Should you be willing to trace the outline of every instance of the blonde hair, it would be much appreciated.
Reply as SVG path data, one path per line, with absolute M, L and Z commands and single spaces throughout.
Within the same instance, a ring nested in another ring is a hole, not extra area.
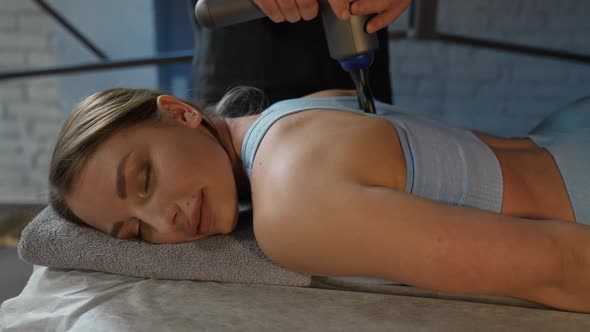
M 118 131 L 147 121 L 160 122 L 163 116 L 157 107 L 157 98 L 162 94 L 155 91 L 142 89 L 115 88 L 107 90 L 91 95 L 80 102 L 73 110 L 63 127 L 58 137 L 51 160 L 49 170 L 49 202 L 57 213 L 64 218 L 78 223 L 82 222 L 71 210 L 66 203 L 65 196 L 71 191 L 74 181 L 89 158 L 105 140 Z M 205 127 L 221 142 L 220 136 L 213 122 L 220 115 L 213 112 L 211 107 L 201 107 L 185 101 L 198 109 L 202 114 Z

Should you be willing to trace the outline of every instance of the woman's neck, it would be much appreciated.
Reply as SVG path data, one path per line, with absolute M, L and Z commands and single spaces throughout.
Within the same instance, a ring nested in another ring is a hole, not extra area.
M 251 115 L 253 116 L 248 116 L 232 118 L 223 117 L 214 122 L 221 137 L 221 143 L 228 154 L 232 167 L 238 192 L 241 198 L 247 196 L 249 199 L 250 189 L 250 183 L 242 164 L 241 148 L 247 131 L 259 115 Z
M 241 150 L 244 139 L 247 132 L 250 127 L 259 116 L 260 115 L 250 115 L 252 116 L 247 116 L 232 118 L 227 118 L 225 117 L 221 119 L 218 124 L 218 128 L 222 136 L 222 139 L 227 140 L 228 145 L 231 149 L 231 153 L 236 159 L 241 160 L 242 157 Z

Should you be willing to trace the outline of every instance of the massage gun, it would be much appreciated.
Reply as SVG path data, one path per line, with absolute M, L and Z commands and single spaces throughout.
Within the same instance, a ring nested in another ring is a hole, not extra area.
M 368 69 L 374 60 L 374 52 L 378 47 L 378 41 L 376 35 L 366 33 L 365 26 L 370 16 L 351 16 L 349 20 L 343 21 L 336 17 L 327 0 L 319 0 L 320 11 L 325 34 L 329 49 L 330 56 L 339 62 L 344 70 L 350 73 L 357 91 L 359 105 L 365 112 L 375 113 L 374 101 L 368 79 Z M 195 15 L 200 25 L 206 28 L 217 28 L 245 22 L 266 16 L 252 0 L 199 0 L 195 7 Z

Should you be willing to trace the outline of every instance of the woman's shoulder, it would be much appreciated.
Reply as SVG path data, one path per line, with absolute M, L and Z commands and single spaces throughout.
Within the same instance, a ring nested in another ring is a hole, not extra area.
M 355 90 L 335 89 L 331 89 L 327 90 L 323 90 L 303 96 L 302 98 L 311 98 L 326 97 L 330 97 L 351 96 L 356 96 L 357 94 Z
M 256 154 L 251 177 L 252 199 L 258 214 L 275 214 L 283 204 L 304 198 L 308 207 L 321 202 L 322 188 L 336 188 L 345 183 L 381 186 L 405 190 L 406 173 L 404 157 L 395 128 L 390 123 L 379 118 L 362 116 L 353 113 L 321 111 L 299 113 L 282 120 L 270 129 L 261 143 Z

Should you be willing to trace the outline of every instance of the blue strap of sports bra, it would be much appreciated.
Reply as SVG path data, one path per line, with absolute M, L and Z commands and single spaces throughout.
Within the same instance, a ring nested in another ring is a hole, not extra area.
M 284 100 L 276 103 L 267 108 L 251 126 L 245 135 L 241 150 L 243 164 L 249 178 L 251 177 L 253 162 L 258 148 L 263 137 L 271 126 L 278 120 L 287 115 L 310 109 L 332 109 L 343 110 L 365 114 L 371 116 L 375 114 L 364 113 L 358 106 L 357 98 L 352 96 L 344 96 L 340 97 L 318 98 L 304 98 Z

